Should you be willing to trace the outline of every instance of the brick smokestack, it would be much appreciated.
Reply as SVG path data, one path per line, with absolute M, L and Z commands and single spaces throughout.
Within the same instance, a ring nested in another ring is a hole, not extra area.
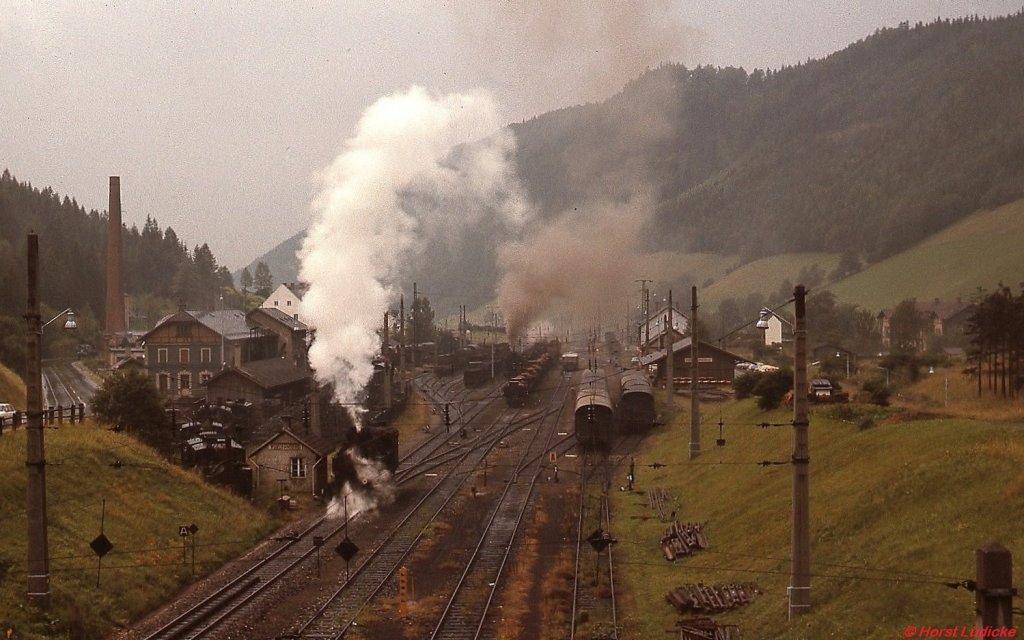
M 106 316 L 105 333 L 109 339 L 116 339 L 124 334 L 126 330 L 124 295 L 122 275 L 122 227 L 119 176 L 109 176 L 109 196 L 106 277 L 107 288 L 106 293 Z

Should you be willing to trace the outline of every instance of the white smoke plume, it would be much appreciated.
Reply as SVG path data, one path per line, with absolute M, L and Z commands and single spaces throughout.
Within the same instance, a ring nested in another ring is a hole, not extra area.
M 337 401 L 353 404 L 372 375 L 372 360 L 382 345 L 376 331 L 382 326 L 385 312 L 397 306 L 402 270 L 416 254 L 442 238 L 454 239 L 462 227 L 474 224 L 483 214 L 496 215 L 515 228 L 529 215 L 509 161 L 514 152 L 514 138 L 502 129 L 504 122 L 491 96 L 481 91 L 433 97 L 421 87 L 412 87 L 408 91 L 381 98 L 366 110 L 340 155 L 320 174 L 321 190 L 312 207 L 319 213 L 300 251 L 300 278 L 310 285 L 300 307 L 306 322 L 316 328 L 316 340 L 309 353 L 319 380 L 333 382 Z

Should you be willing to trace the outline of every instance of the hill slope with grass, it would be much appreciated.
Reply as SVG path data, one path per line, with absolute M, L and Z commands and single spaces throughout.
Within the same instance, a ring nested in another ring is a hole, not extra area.
M 905 298 L 954 300 L 959 296 L 966 301 L 981 287 L 992 291 L 1000 281 L 1012 287 L 1024 280 L 1024 253 L 1019 246 L 1024 235 L 1024 199 L 992 210 L 978 212 L 903 252 L 870 266 L 859 273 L 829 287 L 839 299 L 872 309 L 892 308 Z
M 195 475 L 164 461 L 152 450 L 128 436 L 86 424 L 45 431 L 46 444 L 49 547 L 53 609 L 46 614 L 24 607 L 26 578 L 25 429 L 0 435 L 0 598 L 0 621 L 14 627 L 16 638 L 100 638 L 157 607 L 184 586 L 247 549 L 275 526 L 268 515 L 251 507 L 246 500 L 204 483 Z M 187 566 L 182 561 L 182 539 L 178 534 L 180 525 L 198 525 L 195 550 L 196 576 L 192 574 L 190 547 Z M 114 545 L 113 551 L 104 557 L 97 586 L 97 560 L 89 545 L 102 530 Z
M 763 592 L 747 607 L 716 616 L 719 623 L 739 624 L 745 638 L 896 638 L 909 625 L 945 627 L 974 625 L 974 594 L 943 584 L 975 578 L 975 548 L 998 541 L 1019 555 L 1024 546 L 1024 532 L 1009 514 L 1024 508 L 1024 431 L 1019 423 L 984 422 L 965 418 L 913 418 L 910 412 L 855 405 L 813 406 L 810 418 L 812 611 L 789 624 L 786 619 L 790 548 L 792 471 L 789 465 L 759 466 L 759 461 L 787 461 L 792 453 L 792 432 L 788 426 L 764 429 L 753 426 L 764 421 L 788 425 L 792 411 L 760 412 L 750 400 L 721 406 L 726 446 L 715 446 L 720 407 L 705 407 L 701 458 L 687 461 L 689 427 L 683 415 L 650 437 L 636 454 L 637 492 L 615 492 L 617 572 L 625 588 L 625 638 L 663 637 L 680 617 L 664 600 L 669 589 L 688 583 L 756 583 Z M 679 521 L 704 522 L 712 548 L 672 564 L 664 559 L 658 543 L 667 523 L 658 521 L 643 492 L 659 486 L 670 491 Z M 646 466 L 656 461 L 667 466 L 655 470 Z
M 24 409 L 26 392 L 24 383 L 18 375 L 0 363 L 0 403 L 8 403 L 12 404 L 19 409 Z

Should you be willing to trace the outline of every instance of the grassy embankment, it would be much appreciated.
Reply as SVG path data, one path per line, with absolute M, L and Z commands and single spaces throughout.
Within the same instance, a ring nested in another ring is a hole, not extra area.
M 49 549 L 53 606 L 49 614 L 25 607 L 26 518 L 25 503 L 25 431 L 7 432 L 0 438 L 0 543 L 0 622 L 14 627 L 17 638 L 98 638 L 150 611 L 193 580 L 191 545 L 183 563 L 182 538 L 178 536 L 179 526 L 197 524 L 199 533 L 187 542 L 195 542 L 196 577 L 205 574 L 247 549 L 276 525 L 268 515 L 252 508 L 244 499 L 208 485 L 194 474 L 165 462 L 154 451 L 131 438 L 88 423 L 45 430 L 46 445 Z M 97 559 L 88 545 L 102 530 L 114 546 L 97 577 Z
M 26 391 L 24 383 L 19 376 L 8 368 L 0 364 L 0 403 L 9 403 L 14 405 L 18 409 L 23 410 L 25 406 Z
M 718 616 L 719 622 L 739 624 L 746 638 L 898 637 L 907 625 L 953 626 L 974 624 L 974 594 L 940 584 L 975 578 L 975 548 L 996 541 L 1019 554 L 1024 545 L 1024 532 L 1014 516 L 1024 507 L 1024 430 L 1020 403 L 993 399 L 977 400 L 972 381 L 950 370 L 948 402 L 944 371 L 938 371 L 896 398 L 903 406 L 889 410 L 867 405 L 813 406 L 810 419 L 812 573 L 812 612 L 790 623 L 786 621 L 786 588 L 789 582 L 792 471 L 789 465 L 762 467 L 756 462 L 788 460 L 792 452 L 792 430 L 787 426 L 764 429 L 752 425 L 762 422 L 789 423 L 792 411 L 760 412 L 749 399 L 721 406 L 726 447 L 715 447 L 719 407 L 704 406 L 701 458 L 687 461 L 688 411 L 680 409 L 672 426 L 659 429 L 637 454 L 637 490 L 663 486 L 675 496 L 678 520 L 706 522 L 712 549 L 672 564 L 663 559 L 658 543 L 666 525 L 654 518 L 643 493 L 618 492 L 614 494 L 620 583 L 625 591 L 625 638 L 664 637 L 679 617 L 665 601 L 666 591 L 684 583 L 754 582 L 764 591 L 749 607 Z M 654 461 L 669 465 L 658 470 L 646 466 Z

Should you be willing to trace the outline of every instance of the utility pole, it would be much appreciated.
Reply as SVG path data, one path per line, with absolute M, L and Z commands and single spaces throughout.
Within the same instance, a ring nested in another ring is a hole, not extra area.
M 51 604 L 49 569 L 45 472 L 44 435 L 42 419 L 41 366 L 41 339 L 42 329 L 38 291 L 38 235 L 29 232 L 27 252 L 27 280 L 26 345 L 27 349 L 26 370 L 27 447 L 26 454 L 27 486 L 27 598 L 29 603 L 41 609 L 49 609 Z
M 697 287 L 692 285 L 691 294 L 692 299 L 690 331 L 691 343 L 691 379 L 690 383 L 691 399 L 691 418 L 689 452 L 689 459 L 693 459 L 699 456 L 701 452 L 700 418 L 698 394 L 699 367 L 698 350 L 697 315 L 698 304 L 697 299 Z
M 673 304 L 672 291 L 670 288 L 668 299 L 668 309 L 665 321 L 664 332 L 666 348 L 666 379 L 667 401 L 666 412 L 670 423 L 674 412 L 674 369 L 673 362 L 674 342 L 672 332 L 672 325 L 673 321 L 672 314 Z
M 389 313 L 385 310 L 384 315 L 383 342 L 384 368 L 384 380 L 385 402 L 386 409 L 390 411 L 392 404 L 392 389 L 391 370 L 392 372 L 390 353 L 389 322 Z
M 803 285 L 797 285 L 794 291 L 795 311 L 794 334 L 794 360 L 793 419 L 794 447 L 792 459 L 793 468 L 791 580 L 789 590 L 789 616 L 810 611 L 810 569 L 809 498 L 809 463 L 807 378 L 805 297 L 806 291 Z
M 412 363 L 412 367 L 415 372 L 419 357 L 418 317 L 418 302 L 417 283 L 414 281 L 412 312 L 412 342 L 413 346 Z
M 646 332 L 646 336 L 642 336 L 638 330 L 638 342 L 642 342 L 641 347 L 641 354 L 645 356 L 646 347 L 650 340 L 649 331 L 649 291 L 646 284 L 653 281 L 650 279 L 642 278 L 634 281 L 641 283 L 641 310 L 644 320 L 643 328 Z
M 399 325 L 400 341 L 400 362 L 399 367 L 403 377 L 403 391 L 404 389 L 404 375 L 406 371 L 406 354 L 405 331 L 404 295 L 403 293 L 400 297 Z

